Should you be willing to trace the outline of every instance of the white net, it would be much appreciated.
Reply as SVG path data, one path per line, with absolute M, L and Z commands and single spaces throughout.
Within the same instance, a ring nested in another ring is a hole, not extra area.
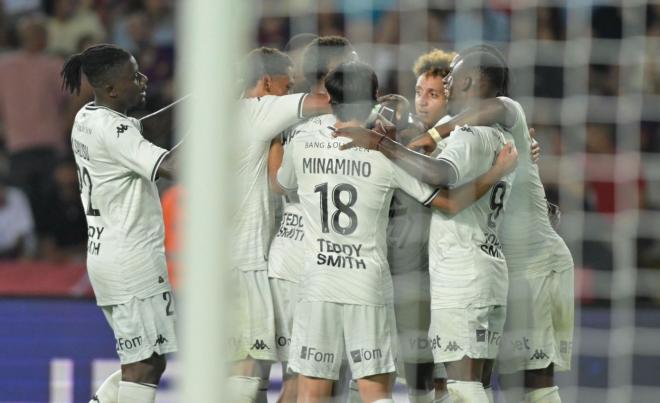
M 543 151 L 539 164 L 548 199 L 562 207 L 562 221 L 559 232 L 569 246 L 575 262 L 576 307 L 573 370 L 557 375 L 563 402 L 648 402 L 657 400 L 660 389 L 660 349 L 656 346 L 660 336 L 660 220 L 657 209 L 660 204 L 660 157 L 660 2 L 656 0 L 632 0 L 618 1 L 580 0 L 562 1 L 544 0 L 510 1 L 499 0 L 441 1 L 421 0 L 259 1 L 254 9 L 255 44 L 282 48 L 297 33 L 346 36 L 354 45 L 361 60 L 375 68 L 383 94 L 399 93 L 413 100 L 415 83 L 412 66 L 417 57 L 433 48 L 456 51 L 484 41 L 497 46 L 507 57 L 512 77 L 511 96 L 522 104 Z

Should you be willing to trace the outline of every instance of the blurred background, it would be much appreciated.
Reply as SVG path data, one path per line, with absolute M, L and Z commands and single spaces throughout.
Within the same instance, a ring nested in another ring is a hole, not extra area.
M 284 49 L 290 38 L 299 33 L 346 36 L 355 46 L 360 59 L 372 65 L 378 74 L 382 94 L 399 93 L 413 101 L 415 77 L 411 67 L 418 56 L 432 49 L 459 50 L 484 41 L 496 45 L 508 57 L 512 76 L 512 97 L 521 102 L 544 153 L 539 164 L 549 200 L 559 204 L 563 213 L 560 232 L 572 251 L 576 266 L 576 327 L 573 371 L 558 375 L 563 399 L 568 402 L 658 402 L 660 389 L 660 154 L 660 0 L 483 0 L 457 1 L 409 0 L 252 0 L 253 45 Z M 147 109 L 130 113 L 138 118 L 163 107 L 182 96 L 175 92 L 176 11 L 185 1 L 157 0 L 0 0 L 0 402 L 79 402 L 89 398 L 91 389 L 117 366 L 111 332 L 94 303 L 85 272 L 86 227 L 69 140 L 74 114 L 93 97 L 88 83 L 77 97 L 62 92 L 59 74 L 64 58 L 97 42 L 111 42 L 130 50 L 149 79 Z M 170 269 L 176 283 L 180 186 L 160 181 Z M 165 148 L 174 144 L 172 108 L 144 121 L 145 137 Z M 170 385 L 177 375 L 177 363 L 170 366 L 158 402 L 176 401 Z M 217 39 L 209 38 L 209 52 Z M 294 60 L 300 51 L 289 49 Z

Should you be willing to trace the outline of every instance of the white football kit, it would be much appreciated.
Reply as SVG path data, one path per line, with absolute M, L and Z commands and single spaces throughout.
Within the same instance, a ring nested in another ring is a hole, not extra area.
M 303 256 L 304 223 L 297 193 L 289 192 L 283 197 L 283 208 L 281 221 L 270 246 L 268 261 L 268 273 L 274 307 L 275 319 L 276 344 L 278 361 L 287 361 L 289 356 L 289 349 L 293 324 L 293 316 L 297 295 L 297 287 L 304 268 Z M 326 128 L 335 124 L 336 119 L 331 113 L 311 118 L 294 126 L 283 133 L 283 147 L 285 151 L 294 137 L 301 133 Z
M 547 202 L 537 166 L 526 153 L 521 153 L 508 205 L 511 214 L 506 214 L 500 229 L 500 237 L 509 272 L 509 302 L 507 306 L 507 320 L 499 364 L 499 371 L 505 373 L 545 368 L 551 363 L 555 363 L 555 370 L 570 370 L 574 313 L 573 288 L 573 261 L 567 246 L 551 225 L 548 217 Z M 507 128 L 511 133 L 519 150 L 529 150 L 532 139 L 529 133 L 524 111 L 519 103 L 509 98 L 499 97 L 509 111 L 508 115 L 514 117 Z
M 302 107 L 305 94 L 291 95 L 239 99 L 238 136 L 232 136 L 239 144 L 237 157 L 239 166 L 238 176 L 236 181 L 239 198 L 238 208 L 234 213 L 233 238 L 233 272 L 236 283 L 234 298 L 237 302 L 235 319 L 237 323 L 230 341 L 232 348 L 232 360 L 241 360 L 250 357 L 261 360 L 276 360 L 276 348 L 274 311 L 267 271 L 268 250 L 274 226 L 274 212 L 271 206 L 268 173 L 268 155 L 272 139 L 282 132 L 302 119 Z
M 176 351 L 175 318 L 171 289 L 168 278 L 164 248 L 164 228 L 161 206 L 155 182 L 158 167 L 168 152 L 144 139 L 141 134 L 140 122 L 108 108 L 89 103 L 78 112 L 75 118 L 71 136 L 72 146 L 78 171 L 82 202 L 88 225 L 88 242 L 87 265 L 89 277 L 96 296 L 97 304 L 101 306 L 115 334 L 118 354 L 123 364 L 139 361 L 152 355 Z
M 429 333 L 435 363 L 459 360 L 464 356 L 475 358 L 495 358 L 504 324 L 508 282 L 506 263 L 498 237 L 498 227 L 504 214 L 514 175 L 510 174 L 504 177 L 486 194 L 458 214 L 450 216 L 435 210 L 432 217 L 429 246 L 429 263 L 431 282 L 431 325 Z M 452 186 L 459 186 L 472 181 L 489 170 L 502 148 L 511 138 L 509 134 L 495 127 L 462 126 L 455 129 L 446 142 L 446 146 L 438 157 L 452 166 L 457 180 Z
M 337 380 L 341 361 L 347 358 L 354 378 L 395 371 L 396 343 L 396 329 L 392 306 L 392 284 L 387 261 L 386 232 L 390 202 L 394 189 L 400 188 L 422 203 L 430 203 L 437 191 L 413 178 L 378 152 L 359 149 L 340 151 L 339 146 L 349 140 L 344 138 L 333 138 L 331 129 L 323 128 L 316 131 L 297 135 L 287 149 L 277 178 L 282 187 L 292 190 L 297 189 L 305 223 L 304 271 L 299 285 L 290 356 L 290 368 L 303 375 Z

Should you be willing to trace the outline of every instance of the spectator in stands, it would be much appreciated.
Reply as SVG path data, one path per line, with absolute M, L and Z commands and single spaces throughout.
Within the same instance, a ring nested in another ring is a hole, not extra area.
M 66 147 L 66 130 L 65 111 L 68 100 L 67 96 L 61 89 L 60 71 L 62 67 L 62 60 L 44 54 L 47 43 L 45 22 L 41 17 L 28 16 L 22 18 L 17 25 L 21 47 L 19 51 L 4 55 L 0 59 L 0 122 L 4 127 L 4 140 L 10 161 L 10 177 L 14 185 L 22 189 L 28 197 L 36 222 L 40 221 L 45 207 L 49 204 L 52 197 L 46 192 L 51 181 L 57 153 Z
M 7 178 L 0 173 L 0 229 L 0 259 L 30 258 L 34 255 L 35 249 L 34 223 L 28 199 L 20 189 L 8 186 Z
M 54 15 L 49 18 L 47 27 L 48 31 L 48 50 L 52 53 L 66 57 L 76 52 L 81 39 L 88 37 L 93 38 L 93 42 L 100 42 L 104 40 L 106 35 L 103 27 L 98 17 L 94 12 L 87 9 L 82 6 L 80 0 L 55 0 L 54 5 Z
M 85 256 L 87 236 L 87 226 L 84 211 L 80 205 L 80 194 L 78 188 L 77 168 L 74 161 L 70 156 L 59 160 L 55 169 L 53 187 L 50 193 L 54 195 L 54 199 L 49 205 L 42 222 L 38 223 L 43 235 L 41 239 L 41 256 L 49 261 L 60 262 L 75 260 L 82 261 Z

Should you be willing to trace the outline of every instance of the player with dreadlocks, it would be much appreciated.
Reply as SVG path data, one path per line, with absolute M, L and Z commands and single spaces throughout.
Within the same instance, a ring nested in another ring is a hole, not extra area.
M 153 403 L 160 378 L 166 367 L 166 354 L 177 351 L 174 302 L 168 277 L 164 249 L 164 225 L 155 180 L 160 177 L 173 178 L 178 153 L 160 148 L 142 137 L 140 121 L 126 116 L 128 109 L 145 104 L 147 77 L 139 71 L 135 58 L 128 51 L 113 45 L 100 43 L 70 57 L 62 69 L 63 87 L 71 92 L 79 92 L 83 73 L 93 87 L 95 100 L 85 105 L 76 115 L 71 136 L 72 146 L 78 170 L 81 197 L 87 220 L 89 236 L 87 258 L 88 273 L 97 301 L 114 333 L 121 369 L 107 378 L 90 402 L 107 403 Z

